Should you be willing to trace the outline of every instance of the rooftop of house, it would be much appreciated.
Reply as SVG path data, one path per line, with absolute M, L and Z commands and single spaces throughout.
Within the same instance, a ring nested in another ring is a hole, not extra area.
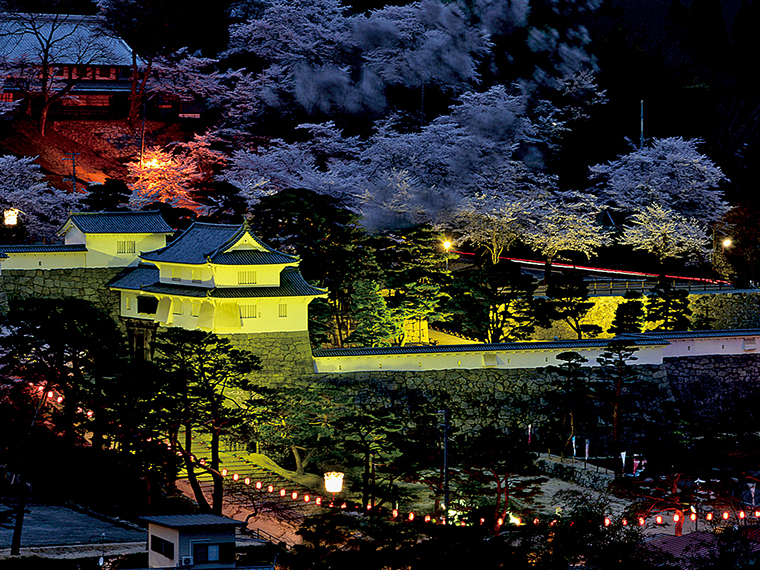
M 22 245 L 0 245 L 0 251 L 2 254 L 13 253 L 66 253 L 87 252 L 87 247 L 83 244 L 62 244 L 58 243 L 56 244 Z M 6 254 L 0 257 L 8 257 Z
M 174 529 L 200 527 L 208 527 L 213 526 L 222 528 L 227 527 L 227 528 L 241 526 L 245 526 L 245 522 L 239 521 L 226 517 L 209 514 L 194 514 L 190 515 L 176 515 L 154 516 L 141 517 L 141 520 L 150 524 L 154 524 Z
M 7 60 L 26 60 L 33 65 L 39 60 L 40 44 L 39 38 L 45 38 L 44 42 L 51 47 L 49 58 L 50 62 L 60 65 L 130 66 L 132 62 L 132 51 L 123 40 L 106 35 L 98 29 L 99 19 L 94 16 L 59 14 L 5 13 L 0 13 L 0 53 Z
M 292 264 L 298 261 L 298 257 L 276 251 L 251 233 L 246 224 L 240 225 L 215 224 L 195 222 L 177 238 L 164 248 L 142 254 L 142 258 L 147 261 L 198 265 L 210 262 L 221 265 L 249 265 Z M 228 250 L 244 237 L 249 240 L 250 245 L 243 249 Z
M 280 274 L 280 286 L 236 287 L 228 287 L 216 288 L 199 285 L 184 285 L 176 283 L 159 283 L 159 270 L 151 264 L 142 263 L 137 267 L 126 271 L 115 278 L 110 284 L 111 289 L 124 290 L 132 290 L 160 294 L 204 298 L 247 298 L 324 296 L 328 291 L 313 286 L 306 282 L 297 268 L 285 268 Z
M 174 230 L 168 225 L 159 212 L 152 211 L 138 212 L 124 211 L 126 212 L 79 212 L 71 213 L 67 221 L 58 232 L 60 236 L 68 231 L 73 225 L 86 234 L 147 234 L 154 233 L 171 234 Z

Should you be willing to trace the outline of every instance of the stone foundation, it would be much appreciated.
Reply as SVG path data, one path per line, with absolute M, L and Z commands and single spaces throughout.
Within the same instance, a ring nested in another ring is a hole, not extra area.
M 268 384 L 292 385 L 298 383 L 300 378 L 314 373 L 314 366 L 308 332 L 304 331 L 290 332 L 219 335 L 229 339 L 235 348 L 248 351 L 261 359 L 262 370 L 253 374 L 253 378 L 262 379 Z

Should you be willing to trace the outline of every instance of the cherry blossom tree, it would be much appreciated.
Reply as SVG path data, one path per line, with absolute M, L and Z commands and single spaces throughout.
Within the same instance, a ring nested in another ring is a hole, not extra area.
M 591 176 L 598 182 L 597 191 L 603 203 L 626 214 L 642 211 L 647 205 L 656 204 L 688 218 L 695 218 L 707 224 L 717 221 L 726 213 L 728 208 L 719 185 L 727 180 L 720 168 L 704 155 L 698 152 L 697 147 L 701 141 L 694 139 L 689 140 L 677 137 L 654 140 L 650 146 L 636 150 L 613 161 L 591 167 Z
M 706 226 L 694 218 L 688 218 L 672 210 L 661 206 L 655 203 L 632 215 L 629 219 L 629 223 L 624 226 L 622 235 L 619 241 L 624 245 L 630 245 L 635 249 L 647 251 L 654 254 L 662 265 L 667 258 L 677 258 L 687 254 L 706 254 L 709 240 L 706 236 L 707 230 Z
M 30 235 L 37 239 L 42 238 L 51 239 L 68 216 L 69 211 L 77 208 L 80 195 L 68 193 L 50 186 L 40 171 L 40 166 L 34 162 L 36 157 L 17 157 L 6 155 L 0 157 L 0 207 L 4 210 L 16 209 L 20 211 L 20 217 Z
M 180 205 L 188 206 L 192 202 L 189 192 L 191 184 L 201 177 L 195 162 L 187 156 L 172 154 L 160 148 L 151 148 L 146 150 L 142 159 L 128 164 L 129 177 L 134 181 L 130 184 L 132 191 L 130 199 L 130 207 L 137 209 L 154 202 L 163 202 L 173 206 Z

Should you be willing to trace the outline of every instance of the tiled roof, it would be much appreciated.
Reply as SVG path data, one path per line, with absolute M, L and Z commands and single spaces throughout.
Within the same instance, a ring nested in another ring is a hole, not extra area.
M 0 245 L 0 252 L 7 253 L 59 253 L 82 252 L 86 252 L 88 248 L 83 244 L 43 244 L 41 245 Z
M 295 297 L 300 296 L 318 296 L 325 295 L 327 291 L 312 286 L 307 283 L 296 268 L 286 268 L 281 273 L 281 285 L 277 287 L 230 287 L 210 288 L 198 286 L 169 283 L 159 283 L 159 271 L 155 266 L 148 264 L 141 264 L 136 268 L 123 272 L 108 284 L 112 289 L 135 290 L 150 293 L 192 297 L 233 298 Z
M 39 59 L 38 54 L 40 47 L 37 37 L 52 37 L 50 59 L 52 63 L 60 65 L 86 63 L 90 65 L 107 66 L 107 65 L 128 66 L 132 63 L 131 50 L 123 40 L 107 36 L 98 30 L 98 20 L 96 16 L 36 14 L 22 14 L 0 13 L 0 53 L 8 60 L 26 59 L 33 64 Z M 87 46 L 83 53 L 83 46 Z
M 621 336 L 621 338 L 636 338 L 645 339 L 655 337 L 665 339 L 680 339 L 685 338 L 689 339 L 708 338 L 724 338 L 754 336 L 760 336 L 760 329 L 720 329 L 718 330 L 684 331 L 650 331 L 637 334 L 630 333 Z
M 163 234 L 173 233 L 173 229 L 166 223 L 159 212 L 151 211 L 144 212 L 98 212 L 72 213 L 69 219 L 59 231 L 59 235 L 67 230 L 70 224 L 74 225 L 84 233 L 89 234 L 116 234 L 120 233 L 135 234 L 164 233 Z
M 242 526 L 246 524 L 245 522 L 210 514 L 195 514 L 193 515 L 177 515 L 141 517 L 142 521 L 171 528 L 178 528 L 204 526 Z
M 203 264 L 209 262 L 225 265 L 256 265 L 293 263 L 297 261 L 297 257 L 278 252 L 267 245 L 252 234 L 248 233 L 265 251 L 257 250 L 238 250 L 226 253 L 224 251 L 230 247 L 248 231 L 245 226 L 202 223 L 196 222 L 183 232 L 180 236 L 165 247 L 155 251 L 142 254 L 142 258 L 149 261 L 189 264 Z
M 370 348 L 333 349 L 314 350 L 314 357 L 357 356 L 379 356 L 436 353 L 447 353 L 513 351 L 527 351 L 542 350 L 606 348 L 612 339 L 591 339 L 587 340 L 570 340 L 566 341 L 536 342 L 531 341 L 507 343 L 452 345 L 418 346 Z M 633 346 L 661 346 L 669 344 L 668 342 L 657 338 L 643 339 L 631 338 L 629 344 Z

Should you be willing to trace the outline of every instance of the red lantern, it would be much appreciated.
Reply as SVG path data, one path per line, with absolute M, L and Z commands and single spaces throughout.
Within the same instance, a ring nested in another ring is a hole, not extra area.
M 239 474 L 235 473 L 233 476 L 233 481 L 237 482 L 239 479 Z
M 307 503 L 310 501 L 310 495 L 306 494 L 303 498 L 304 502 Z
M 424 522 L 429 523 L 431 519 L 430 515 L 426 515 L 424 518 Z
M 222 476 L 225 477 L 227 476 L 228 470 L 225 468 L 223 468 L 221 472 Z
M 397 518 L 399 513 L 397 509 L 393 509 L 392 512 L 392 518 Z
M 730 515 L 728 511 L 724 511 L 722 514 L 723 521 L 724 520 L 728 520 Z
M 609 517 L 605 517 L 604 520 L 604 526 L 606 527 L 610 526 L 611 522 L 611 521 Z
M 538 518 L 534 518 L 533 522 L 534 524 L 535 525 L 539 525 L 539 520 Z
M 274 491 L 274 487 L 271 485 L 270 484 L 267 488 L 267 492 L 272 493 Z
M 298 493 L 294 491 L 294 492 L 291 493 L 291 496 L 292 500 L 296 500 L 298 497 Z
M 678 514 L 674 514 L 673 518 L 674 522 L 678 522 L 680 520 L 680 516 Z
M 706 518 L 707 521 L 712 521 L 713 519 L 713 514 L 711 513 L 707 513 L 705 518 Z
M 638 521 L 639 526 L 644 526 L 646 521 L 644 517 L 640 517 L 639 516 Z
M 503 518 L 499 517 L 497 520 L 497 526 L 499 526 L 503 525 Z
M 745 510 L 744 512 L 743 510 L 739 512 L 739 517 L 740 519 L 744 519 L 746 517 Z
M 322 502 L 322 498 L 321 497 L 317 497 L 315 500 L 316 505 L 321 506 Z
M 245 485 L 250 485 L 251 479 L 248 477 L 247 476 L 244 480 Z
M 414 513 L 412 512 L 410 512 L 408 516 L 408 520 L 411 521 L 413 521 L 415 517 Z
M 691 513 L 690 516 L 690 520 L 694 522 L 695 521 L 697 520 L 697 514 L 695 513 Z
M 262 487 L 262 483 L 261 481 L 257 481 L 255 485 L 256 489 L 261 489 Z
M 281 489 L 280 492 L 280 496 L 284 497 L 286 495 L 286 491 L 285 489 Z
M 621 524 L 624 526 L 627 526 L 628 524 L 627 518 L 626 520 L 625 518 L 621 520 Z
M 661 515 L 657 515 L 655 521 L 657 522 L 655 523 L 659 525 L 663 524 L 663 518 Z

